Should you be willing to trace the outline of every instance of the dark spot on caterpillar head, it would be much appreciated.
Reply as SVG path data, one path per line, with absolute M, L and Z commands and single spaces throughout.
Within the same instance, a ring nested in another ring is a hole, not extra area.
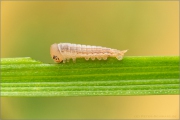
M 53 55 L 53 59 L 57 60 L 58 59 L 59 59 L 57 56 Z
M 53 59 L 57 58 L 55 57 L 58 57 L 53 55 Z
M 59 62 L 59 58 L 57 56 L 53 55 L 53 60 L 54 58 L 57 62 L 58 59 Z

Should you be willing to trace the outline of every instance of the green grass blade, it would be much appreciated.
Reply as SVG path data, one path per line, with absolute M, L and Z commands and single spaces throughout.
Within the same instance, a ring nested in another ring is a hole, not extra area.
M 157 56 L 155 57 L 126 57 L 121 61 L 111 58 L 105 61 L 91 60 L 87 61 L 83 59 L 77 59 L 76 63 L 71 62 L 64 64 L 46 64 L 32 59 L 28 57 L 24 58 L 1 58 L 1 95 L 4 96 L 84 96 L 117 95 L 168 95 L 179 94 L 179 56 Z

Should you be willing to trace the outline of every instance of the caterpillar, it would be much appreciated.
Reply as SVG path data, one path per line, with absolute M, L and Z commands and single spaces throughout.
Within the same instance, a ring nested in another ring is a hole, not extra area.
M 75 62 L 77 57 L 78 58 L 86 58 L 84 59 L 89 60 L 90 58 L 94 61 L 96 57 L 99 60 L 104 59 L 102 60 L 106 60 L 109 57 L 115 57 L 119 60 L 122 60 L 124 55 L 127 51 L 128 50 L 119 51 L 121 50 L 114 49 L 98 46 L 83 45 L 79 44 L 63 43 L 58 43 L 60 44 L 54 43 L 56 44 L 52 44 L 50 48 L 50 54 L 52 58 L 55 62 L 59 63 L 63 61 L 63 63 L 69 62 L 70 58 L 71 59 Z

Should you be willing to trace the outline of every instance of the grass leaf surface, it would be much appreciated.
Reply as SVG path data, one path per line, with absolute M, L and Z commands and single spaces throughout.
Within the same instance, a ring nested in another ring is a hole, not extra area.
M 134 56 L 136 57 L 126 57 L 120 61 L 114 58 L 109 58 L 106 61 L 102 60 L 101 61 L 97 60 L 92 61 L 92 60 L 87 61 L 83 59 L 77 59 L 75 64 L 71 60 L 69 63 L 51 64 L 46 64 L 39 61 L 34 60 L 28 57 L 24 58 L 1 58 L 1 96 L 34 96 L 32 97 L 41 96 L 102 96 L 129 95 L 170 95 L 179 94 L 179 56 L 162 56 L 140 57 Z

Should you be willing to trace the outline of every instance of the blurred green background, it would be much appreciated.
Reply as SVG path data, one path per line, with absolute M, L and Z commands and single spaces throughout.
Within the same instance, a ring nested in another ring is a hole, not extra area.
M 53 63 L 50 57 L 49 50 L 50 45 L 54 43 L 66 42 L 84 44 L 103 46 L 122 50 L 125 49 L 130 49 L 126 55 L 127 56 L 160 56 L 179 55 L 179 1 L 65 1 L 40 2 L 20 1 L 1 1 L 1 57 L 31 57 L 34 59 L 47 63 Z M 162 96 L 124 96 L 80 97 L 43 97 L 39 98 L 15 97 L 1 97 L 1 117 L 4 119 L 70 119 L 72 118 L 77 119 L 128 119 L 134 118 L 135 119 L 177 119 L 179 116 L 179 99 L 178 95 L 164 95 Z

